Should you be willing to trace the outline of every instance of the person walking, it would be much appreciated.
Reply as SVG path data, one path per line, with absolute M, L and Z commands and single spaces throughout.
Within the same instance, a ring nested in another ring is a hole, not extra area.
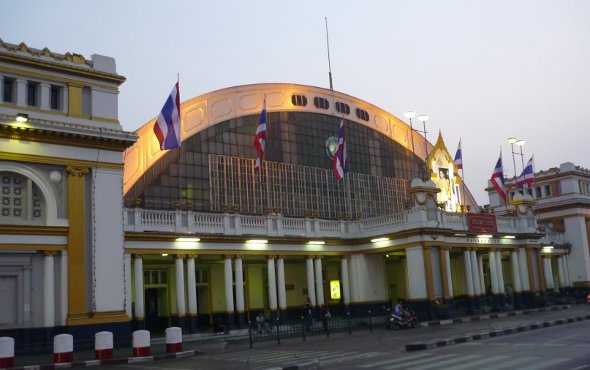
M 331 315 L 326 304 L 323 304 L 320 309 L 320 315 L 322 322 L 324 330 L 327 334 L 328 330 L 328 320 L 331 316 Z
M 312 319 L 312 306 L 310 297 L 307 297 L 304 302 L 303 309 L 303 315 L 305 319 L 306 330 L 310 330 L 311 329 Z

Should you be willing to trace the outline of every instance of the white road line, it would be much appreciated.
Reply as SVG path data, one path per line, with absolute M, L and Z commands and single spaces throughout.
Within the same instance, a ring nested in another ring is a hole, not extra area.
M 328 360 L 320 361 L 320 365 L 335 363 L 357 359 L 376 357 L 377 356 L 382 355 L 385 353 L 375 352 L 371 352 L 367 353 L 349 354 L 344 354 L 344 356 Z
M 515 366 L 520 364 L 523 363 L 531 363 L 536 360 L 540 360 L 538 358 L 534 357 L 521 357 L 523 358 L 518 358 L 510 361 L 504 362 L 500 364 L 487 366 L 487 369 L 490 370 L 508 369 L 512 369 L 516 368 Z
M 564 362 L 568 361 L 570 359 L 564 358 L 554 358 L 552 359 L 540 359 L 540 361 L 539 362 L 526 367 L 520 367 L 519 370 L 538 370 L 544 368 Z
M 403 368 L 406 369 L 410 367 L 410 366 L 414 366 L 423 364 L 434 361 L 441 361 L 450 358 L 457 357 L 457 355 L 455 354 L 448 354 L 444 355 L 439 355 L 432 357 L 417 360 L 413 361 L 412 360 L 406 361 L 401 361 L 398 364 L 390 366 L 382 367 L 382 369 L 394 369 L 399 368 L 400 364 L 402 364 Z
M 441 361 L 435 361 L 434 363 L 426 364 L 421 366 L 415 367 L 408 367 L 408 369 L 417 370 L 422 370 L 448 368 L 454 368 L 454 366 L 448 366 L 458 362 L 464 362 L 482 357 L 479 355 L 466 355 L 462 356 L 453 358 Z
M 433 353 L 425 352 L 424 353 L 420 353 L 415 355 L 407 356 L 406 356 L 402 358 L 396 358 L 388 360 L 367 364 L 359 366 L 357 367 L 363 368 L 367 368 L 374 367 L 382 365 L 386 365 L 408 360 L 421 358 L 425 357 L 429 357 L 433 356 Z
M 453 366 L 453 370 L 460 370 L 479 367 L 484 364 L 489 363 L 497 363 L 502 360 L 509 358 L 508 356 L 499 355 L 499 356 L 486 357 L 482 359 L 474 361 L 470 361 L 470 362 L 463 365 L 457 366 Z

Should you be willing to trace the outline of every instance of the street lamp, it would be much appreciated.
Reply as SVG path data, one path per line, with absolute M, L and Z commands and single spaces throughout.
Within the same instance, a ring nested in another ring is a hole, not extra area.
M 515 175 L 514 176 L 516 181 L 518 175 L 516 169 L 515 158 L 515 154 L 521 156 L 522 167 L 524 171 L 524 157 L 522 147 L 523 146 L 525 145 L 526 141 L 521 139 L 517 139 L 513 137 L 511 137 L 507 139 L 507 141 L 511 146 L 511 151 L 513 160 L 514 170 Z M 514 144 L 518 145 L 520 148 L 520 153 L 514 151 Z
M 427 115 L 421 115 L 417 118 L 423 123 L 423 131 L 425 143 L 425 159 L 427 163 L 428 161 L 428 157 L 427 142 L 426 135 L 427 133 L 425 125 L 428 120 L 429 120 L 429 116 Z
M 414 118 L 416 114 L 414 111 L 409 111 L 404 113 L 404 117 L 409 120 L 410 124 L 411 132 L 412 153 L 414 154 L 415 150 L 414 146 L 413 133 L 414 130 L 412 124 L 412 118 Z

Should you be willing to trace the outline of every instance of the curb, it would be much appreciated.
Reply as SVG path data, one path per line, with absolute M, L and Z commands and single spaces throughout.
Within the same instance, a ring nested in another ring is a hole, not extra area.
M 491 338 L 506 335 L 532 330 L 581 321 L 590 319 L 590 315 L 584 315 L 551 321 L 539 322 L 534 324 L 515 326 L 503 329 L 492 330 L 474 334 L 470 334 L 463 336 L 427 342 L 418 342 L 407 344 L 405 348 L 407 352 L 425 350 L 451 345 L 475 341 L 487 338 Z
M 136 357 L 121 358 L 102 360 L 89 360 L 76 362 L 56 364 L 49 364 L 15 367 L 9 368 L 6 370 L 50 370 L 77 367 L 84 367 L 106 365 L 113 365 L 128 364 L 152 362 L 161 360 L 191 357 L 200 352 L 196 350 L 189 350 L 180 352 L 163 354 L 154 356 Z
M 514 311 L 503 313 L 498 313 L 481 315 L 465 317 L 461 318 L 432 321 L 425 322 L 421 323 L 421 327 L 428 327 L 448 325 L 478 321 L 523 315 L 525 315 L 537 312 L 545 312 L 563 310 L 571 308 L 571 305 L 561 305 L 559 306 L 554 306 L 534 309 L 530 309 L 518 311 Z

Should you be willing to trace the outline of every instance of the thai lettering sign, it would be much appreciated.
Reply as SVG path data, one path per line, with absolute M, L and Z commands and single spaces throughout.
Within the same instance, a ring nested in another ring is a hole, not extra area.
M 495 215 L 489 215 L 475 214 L 467 213 L 468 230 L 471 231 L 490 233 L 497 233 L 497 228 L 496 219 Z

